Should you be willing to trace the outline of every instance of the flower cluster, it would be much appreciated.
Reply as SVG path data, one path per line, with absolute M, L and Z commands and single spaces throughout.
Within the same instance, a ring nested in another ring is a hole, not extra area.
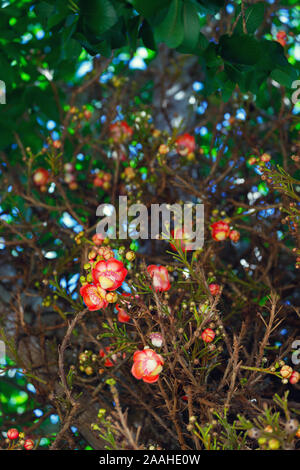
M 231 230 L 230 227 L 229 223 L 225 220 L 221 220 L 214 222 L 211 226 L 212 232 L 212 236 L 215 241 L 223 241 L 227 238 L 229 237 L 234 243 L 238 242 L 240 237 L 240 233 L 236 230 Z
M 80 292 L 87 307 L 92 311 L 98 310 L 107 307 L 108 303 L 113 303 L 117 301 L 117 295 L 115 291 L 121 286 L 127 274 L 127 270 L 122 262 L 114 258 L 114 253 L 109 247 L 99 246 L 101 247 L 91 251 L 88 256 L 90 261 L 84 266 L 89 272 L 86 278 L 82 275 L 81 279 L 82 285 Z M 102 243 L 103 239 L 101 235 L 97 234 L 93 239 L 96 244 Z
M 98 169 L 95 172 L 95 177 L 94 175 L 93 183 L 94 187 L 100 187 L 104 189 L 105 191 L 109 190 L 111 186 L 111 182 L 112 176 L 111 174 Z
M 128 125 L 126 121 L 122 120 L 124 121 L 118 121 L 110 125 L 109 129 L 110 135 L 112 139 L 115 143 L 120 143 L 125 141 L 131 138 L 133 134 L 133 129 Z
M 74 165 L 71 163 L 66 163 L 64 166 L 64 173 L 65 171 L 64 178 L 64 182 L 69 185 L 69 189 L 74 190 L 78 189 L 78 185 L 76 181 L 76 177 Z
M 6 443 L 9 445 L 8 450 L 20 450 L 23 448 L 26 450 L 31 450 L 33 449 L 35 444 L 33 440 L 29 438 L 25 439 L 25 435 L 23 432 L 19 432 L 16 428 L 12 428 L 7 431 L 7 436 Z
M 283 365 L 280 370 L 280 374 L 282 377 L 284 382 L 285 380 L 287 384 L 288 379 L 291 384 L 295 384 L 299 382 L 300 378 L 300 374 L 296 371 L 293 370 L 292 367 L 291 367 L 287 365 Z
M 277 35 L 276 33 L 276 38 L 279 43 L 284 47 L 286 44 L 287 36 L 286 32 L 281 30 L 282 31 L 278 31 Z

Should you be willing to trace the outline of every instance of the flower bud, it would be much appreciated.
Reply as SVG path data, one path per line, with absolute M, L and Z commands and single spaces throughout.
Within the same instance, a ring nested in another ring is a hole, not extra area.
M 130 262 L 134 260 L 136 256 L 134 252 L 132 251 L 128 251 L 125 256 L 127 260 L 128 261 Z
M 118 298 L 118 296 L 116 292 L 110 292 L 106 294 L 106 298 L 107 302 L 112 303 L 113 303 L 117 302 Z
M 26 439 L 24 443 L 24 448 L 27 450 L 32 450 L 34 446 L 34 441 L 31 439 Z
M 290 366 L 286 365 L 282 366 L 282 367 L 280 371 L 280 375 L 284 378 L 290 378 L 293 372 L 293 370 Z
M 300 374 L 298 372 L 294 371 L 293 372 L 290 377 L 289 380 L 289 381 L 291 384 L 295 384 L 299 382 L 300 378 Z
M 7 431 L 7 438 L 11 440 L 17 439 L 19 436 L 19 432 L 16 428 L 12 428 Z
M 280 447 L 280 442 L 276 439 L 270 439 L 268 443 L 269 449 L 272 450 L 278 450 Z
M 296 432 L 297 431 L 299 427 L 299 423 L 298 420 L 294 419 L 290 419 L 289 422 L 288 420 L 285 426 L 285 429 L 288 434 L 292 434 Z

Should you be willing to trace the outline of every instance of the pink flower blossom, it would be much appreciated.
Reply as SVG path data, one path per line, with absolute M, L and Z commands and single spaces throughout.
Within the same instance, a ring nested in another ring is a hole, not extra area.
M 135 352 L 133 358 L 134 363 L 131 370 L 132 375 L 138 380 L 142 379 L 145 383 L 155 383 L 158 379 L 163 367 L 164 361 L 161 356 L 151 349 L 145 348 L 144 350 Z
M 228 223 L 221 220 L 216 222 L 211 225 L 212 231 L 212 237 L 217 241 L 222 241 L 226 239 L 229 235 L 230 231 L 230 228 Z
M 156 291 L 166 291 L 170 289 L 171 287 L 170 281 L 169 274 L 166 267 L 154 265 L 149 265 L 147 268 L 148 273 L 149 273 L 153 280 L 153 285 Z
M 106 291 L 99 286 L 96 286 L 92 284 L 86 284 L 81 287 L 80 292 L 80 293 L 83 298 L 84 302 L 90 311 L 94 311 L 107 307 L 108 303 L 106 299 Z
M 101 288 L 109 291 L 118 289 L 122 284 L 127 274 L 127 270 L 121 261 L 112 258 L 107 261 L 102 261 L 102 260 L 97 263 L 92 271 L 92 274 L 95 284 L 99 284 Z

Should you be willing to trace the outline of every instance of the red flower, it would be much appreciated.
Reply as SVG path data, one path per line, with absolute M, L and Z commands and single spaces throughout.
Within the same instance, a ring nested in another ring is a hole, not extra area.
M 161 291 L 163 292 L 169 290 L 171 286 L 169 276 L 169 274 L 166 268 L 162 266 L 153 265 L 149 265 L 147 268 L 148 273 L 149 273 L 153 280 L 153 285 L 156 291 Z
M 108 346 L 109 347 L 105 347 L 105 350 L 101 349 L 99 352 L 99 354 L 101 358 L 105 358 L 110 351 L 112 349 Z M 115 355 L 112 355 L 111 358 L 106 358 L 104 363 L 105 367 L 113 367 L 114 365 L 114 363 L 111 359 L 115 358 Z
M 24 448 L 27 450 L 32 450 L 34 446 L 34 441 L 31 439 L 26 439 L 24 444 Z
M 105 237 L 100 233 L 97 233 L 93 235 L 92 240 L 93 241 L 95 245 L 100 245 L 102 244 Z
M 107 261 L 102 260 L 97 263 L 92 271 L 92 275 L 95 283 L 100 285 L 101 288 L 109 291 L 118 289 L 122 284 L 127 274 L 127 270 L 121 261 L 112 258 Z
M 135 352 L 133 358 L 134 363 L 131 370 L 132 375 L 138 380 L 142 379 L 145 383 L 153 383 L 157 381 L 163 365 L 164 361 L 161 356 L 151 349 L 145 348 L 144 350 Z
M 171 246 L 173 250 L 178 251 L 179 246 L 183 252 L 185 251 L 189 251 L 192 249 L 191 245 L 192 237 L 190 233 L 189 232 L 185 232 L 183 228 L 180 228 L 175 231 L 173 230 L 172 229 L 171 234 L 174 239 L 174 244 L 170 243 Z M 174 237 L 176 236 L 177 238 Z
M 239 232 L 236 230 L 232 230 L 231 232 L 230 230 L 229 238 L 235 243 L 239 241 L 240 237 L 240 232 Z
M 102 187 L 104 182 L 103 179 L 102 179 L 97 176 L 96 176 L 93 181 L 93 185 L 96 187 Z
M 217 241 L 222 241 L 226 239 L 229 235 L 230 231 L 230 228 L 228 223 L 221 220 L 216 222 L 211 225 L 212 231 L 212 237 Z
M 208 328 L 207 328 L 202 332 L 201 336 L 204 342 L 209 343 L 213 341 L 215 337 L 215 333 L 212 329 Z
M 92 114 L 93 113 L 89 110 L 85 110 L 84 113 L 84 117 L 88 120 L 91 118 Z
M 267 153 L 263 153 L 265 154 L 262 154 L 260 158 L 262 162 L 266 162 L 265 163 L 270 161 L 271 160 L 271 156 Z
M 250 157 L 247 162 L 248 162 L 249 165 L 253 165 L 257 163 L 257 158 L 253 156 L 254 157 Z
M 7 431 L 7 438 L 11 440 L 17 439 L 19 436 L 19 432 L 16 428 L 12 428 Z
M 129 322 L 131 318 L 126 312 L 126 311 L 117 304 L 116 307 L 118 313 L 117 317 L 119 322 L 123 323 L 127 323 Z
M 293 371 L 289 379 L 289 381 L 291 384 L 295 384 L 299 382 L 300 378 L 300 374 L 296 371 Z
M 40 168 L 36 170 L 33 175 L 33 180 L 36 186 L 42 186 L 46 185 L 49 179 L 49 173 L 46 169 L 42 168 Z
M 107 307 L 108 303 L 106 299 L 106 291 L 99 286 L 96 286 L 92 284 L 85 284 L 85 285 L 81 287 L 80 292 L 83 298 L 84 302 L 90 311 L 94 311 Z
M 284 47 L 286 44 L 287 35 L 286 35 L 285 31 L 278 31 L 277 35 L 276 36 L 278 42 Z
M 196 147 L 195 140 L 194 136 L 191 135 L 187 133 L 185 133 L 177 138 L 176 141 L 176 147 L 177 151 L 181 156 L 185 156 L 189 154 L 194 152 Z
M 126 140 L 132 136 L 133 134 L 133 129 L 128 125 L 126 121 L 117 121 L 109 126 L 109 130 L 112 138 L 115 142 L 120 142 Z
M 209 285 L 209 289 L 212 295 L 216 295 L 220 293 L 220 285 L 212 283 L 212 284 Z

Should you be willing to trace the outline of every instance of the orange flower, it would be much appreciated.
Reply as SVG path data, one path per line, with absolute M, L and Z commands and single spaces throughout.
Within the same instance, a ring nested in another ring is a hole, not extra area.
M 122 284 L 127 274 L 127 270 L 121 261 L 112 258 L 107 261 L 102 260 L 97 263 L 92 271 L 92 274 L 95 284 L 99 284 L 101 288 L 110 291 L 118 289 Z
M 211 225 L 212 231 L 212 237 L 217 241 L 222 241 L 226 239 L 229 235 L 230 231 L 230 228 L 228 223 L 221 220 L 216 222 Z
M 149 265 L 147 268 L 148 273 L 149 273 L 153 280 L 153 285 L 156 291 L 160 291 L 163 292 L 169 290 L 171 287 L 169 276 L 169 274 L 166 268 L 162 266 L 153 265 Z
M 262 157 L 260 157 L 262 162 L 269 162 L 271 160 L 271 156 L 269 154 L 265 153 L 260 156 Z
M 191 244 L 192 239 L 192 235 L 187 231 L 185 232 L 183 228 L 180 228 L 175 231 L 173 230 L 172 229 L 171 234 L 174 239 L 174 244 L 170 243 L 171 246 L 173 250 L 178 251 L 179 246 L 183 252 L 185 251 L 189 251 L 192 249 Z
M 236 230 L 231 230 L 229 234 L 229 238 L 235 243 L 237 243 L 239 241 L 240 237 L 240 232 L 239 232 Z
M 209 343 L 213 341 L 215 337 L 215 333 L 212 329 L 208 328 L 207 328 L 202 332 L 201 336 L 204 342 Z
M 42 168 L 38 168 L 34 173 L 33 178 L 34 183 L 38 186 L 42 186 L 46 185 L 49 179 L 49 173 L 46 169 Z
M 96 286 L 92 284 L 86 284 L 80 288 L 80 294 L 82 295 L 84 302 L 90 311 L 94 311 L 107 307 L 108 303 L 106 299 L 106 291 L 99 286 Z
M 122 120 L 124 121 L 118 121 L 114 123 L 109 126 L 109 131 L 111 136 L 115 143 L 116 142 L 121 142 L 130 138 L 133 134 L 133 129 L 128 125 L 126 121 Z
M 117 317 L 119 322 L 123 323 L 127 323 L 129 322 L 131 318 L 124 309 L 117 304 L 116 307 L 118 313 Z
M 102 245 L 103 241 L 105 237 L 100 233 L 97 233 L 93 235 L 92 240 L 93 241 L 95 245 Z
M 177 138 L 176 141 L 176 147 L 177 151 L 181 156 L 185 156 L 189 154 L 194 152 L 196 147 L 195 140 L 194 136 L 191 135 L 187 133 L 185 133 Z
M 145 348 L 144 350 L 135 352 L 133 358 L 134 363 L 131 370 L 132 375 L 138 380 L 142 379 L 145 383 L 154 383 L 158 380 L 164 361 L 161 356 L 151 349 Z
M 212 295 L 216 295 L 220 293 L 220 285 L 212 283 L 212 284 L 209 285 L 209 289 Z
M 116 358 L 116 357 L 114 354 L 110 357 L 112 358 L 106 358 L 104 363 L 105 367 L 112 367 L 114 366 L 114 362 Z M 105 347 L 105 350 L 101 349 L 99 352 L 99 354 L 101 358 L 105 358 L 110 351 L 112 349 L 108 346 L 109 347 Z
M 278 42 L 284 47 L 286 44 L 287 35 L 286 35 L 285 31 L 278 31 L 277 35 L 276 36 Z
M 257 158 L 253 156 L 254 157 L 250 157 L 247 162 L 248 162 L 249 165 L 255 165 L 253 164 L 257 163 Z

